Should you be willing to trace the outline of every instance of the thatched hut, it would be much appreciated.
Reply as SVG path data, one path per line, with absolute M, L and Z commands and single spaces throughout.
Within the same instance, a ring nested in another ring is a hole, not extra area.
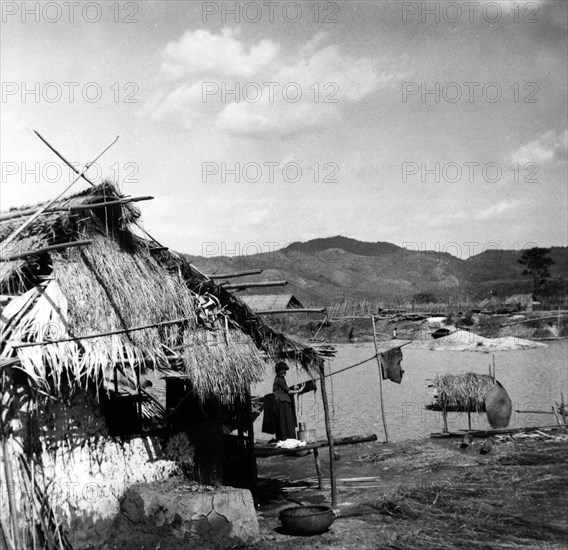
M 0 475 L 1 487 L 18 486 L 28 498 L 0 498 L 0 536 L 58 541 L 64 546 L 64 532 L 71 533 L 77 547 L 107 535 L 123 493 L 135 483 L 159 481 L 181 471 L 200 482 L 222 483 L 226 474 L 237 472 L 236 484 L 246 485 L 255 482 L 253 439 L 249 387 L 263 375 L 267 358 L 289 360 L 313 374 L 321 360 L 316 352 L 275 332 L 235 296 L 215 283 L 179 255 L 165 248 L 146 233 L 140 222 L 140 211 L 109 182 L 57 202 L 4 247 L 0 259 L 0 289 L 5 305 L 1 315 L 0 382 L 1 411 L 0 426 L 4 466 Z M 0 237 L 4 242 L 38 207 L 6 211 L 0 217 Z M 224 453 L 223 423 L 236 423 L 239 431 L 236 445 Z
M 512 411 L 512 402 L 507 392 L 500 382 L 491 375 L 480 374 L 469 372 L 455 375 L 447 374 L 437 377 L 435 383 L 435 390 L 433 404 L 427 405 L 426 409 L 443 411 L 445 427 L 447 430 L 447 420 L 445 416 L 446 412 L 486 413 L 488 421 L 492 428 L 503 428 L 508 426 Z
M 532 311 L 537 308 L 540 304 L 532 293 L 530 294 L 516 294 L 511 296 L 505 301 L 505 305 L 513 308 L 517 311 Z

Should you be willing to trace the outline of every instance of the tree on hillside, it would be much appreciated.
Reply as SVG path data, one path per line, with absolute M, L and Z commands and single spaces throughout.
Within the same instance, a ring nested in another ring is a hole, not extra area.
M 536 247 L 526 250 L 525 250 L 517 262 L 525 267 L 521 275 L 531 275 L 533 278 L 533 292 L 536 294 L 542 287 L 546 285 L 547 281 L 551 276 L 549 268 L 556 263 L 548 256 L 552 250 L 548 248 L 543 248 Z

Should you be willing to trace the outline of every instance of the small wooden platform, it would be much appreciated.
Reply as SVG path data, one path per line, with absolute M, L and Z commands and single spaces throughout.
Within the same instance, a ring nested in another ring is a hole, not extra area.
M 293 455 L 299 452 L 310 450 L 313 450 L 328 446 L 328 440 L 320 440 L 314 443 L 310 443 L 303 446 L 290 449 L 277 448 L 271 445 L 255 443 L 255 455 L 260 458 L 281 455 Z M 377 440 L 377 437 L 374 433 L 369 435 L 355 436 L 333 439 L 334 446 L 340 446 L 368 442 Z

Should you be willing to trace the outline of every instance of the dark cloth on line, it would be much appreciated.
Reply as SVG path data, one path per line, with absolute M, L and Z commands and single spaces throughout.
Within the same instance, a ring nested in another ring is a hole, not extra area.
M 388 350 L 380 354 L 382 363 L 382 379 L 389 379 L 394 382 L 400 384 L 404 373 L 404 371 L 401 367 L 401 362 L 403 358 L 401 347 L 397 347 Z

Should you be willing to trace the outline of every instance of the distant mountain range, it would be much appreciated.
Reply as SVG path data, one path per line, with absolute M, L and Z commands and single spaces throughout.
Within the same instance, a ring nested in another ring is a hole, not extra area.
M 489 250 L 463 260 L 448 253 L 409 250 L 387 242 L 365 242 L 340 236 L 293 243 L 280 250 L 248 256 L 220 257 L 185 256 L 208 275 L 263 268 L 263 274 L 235 279 L 230 281 L 288 280 L 289 286 L 269 289 L 249 289 L 246 293 L 288 292 L 295 294 L 303 303 L 327 305 L 343 299 L 382 301 L 390 303 L 411 299 L 420 294 L 432 295 L 439 301 L 445 301 L 450 297 L 454 299 L 481 299 L 493 294 L 499 297 L 532 291 L 532 278 L 522 275 L 523 267 L 517 261 L 523 251 L 509 250 Z M 556 292 L 565 294 L 568 283 L 568 249 L 564 247 L 552 247 L 550 256 L 555 262 L 551 269 L 552 285 Z

